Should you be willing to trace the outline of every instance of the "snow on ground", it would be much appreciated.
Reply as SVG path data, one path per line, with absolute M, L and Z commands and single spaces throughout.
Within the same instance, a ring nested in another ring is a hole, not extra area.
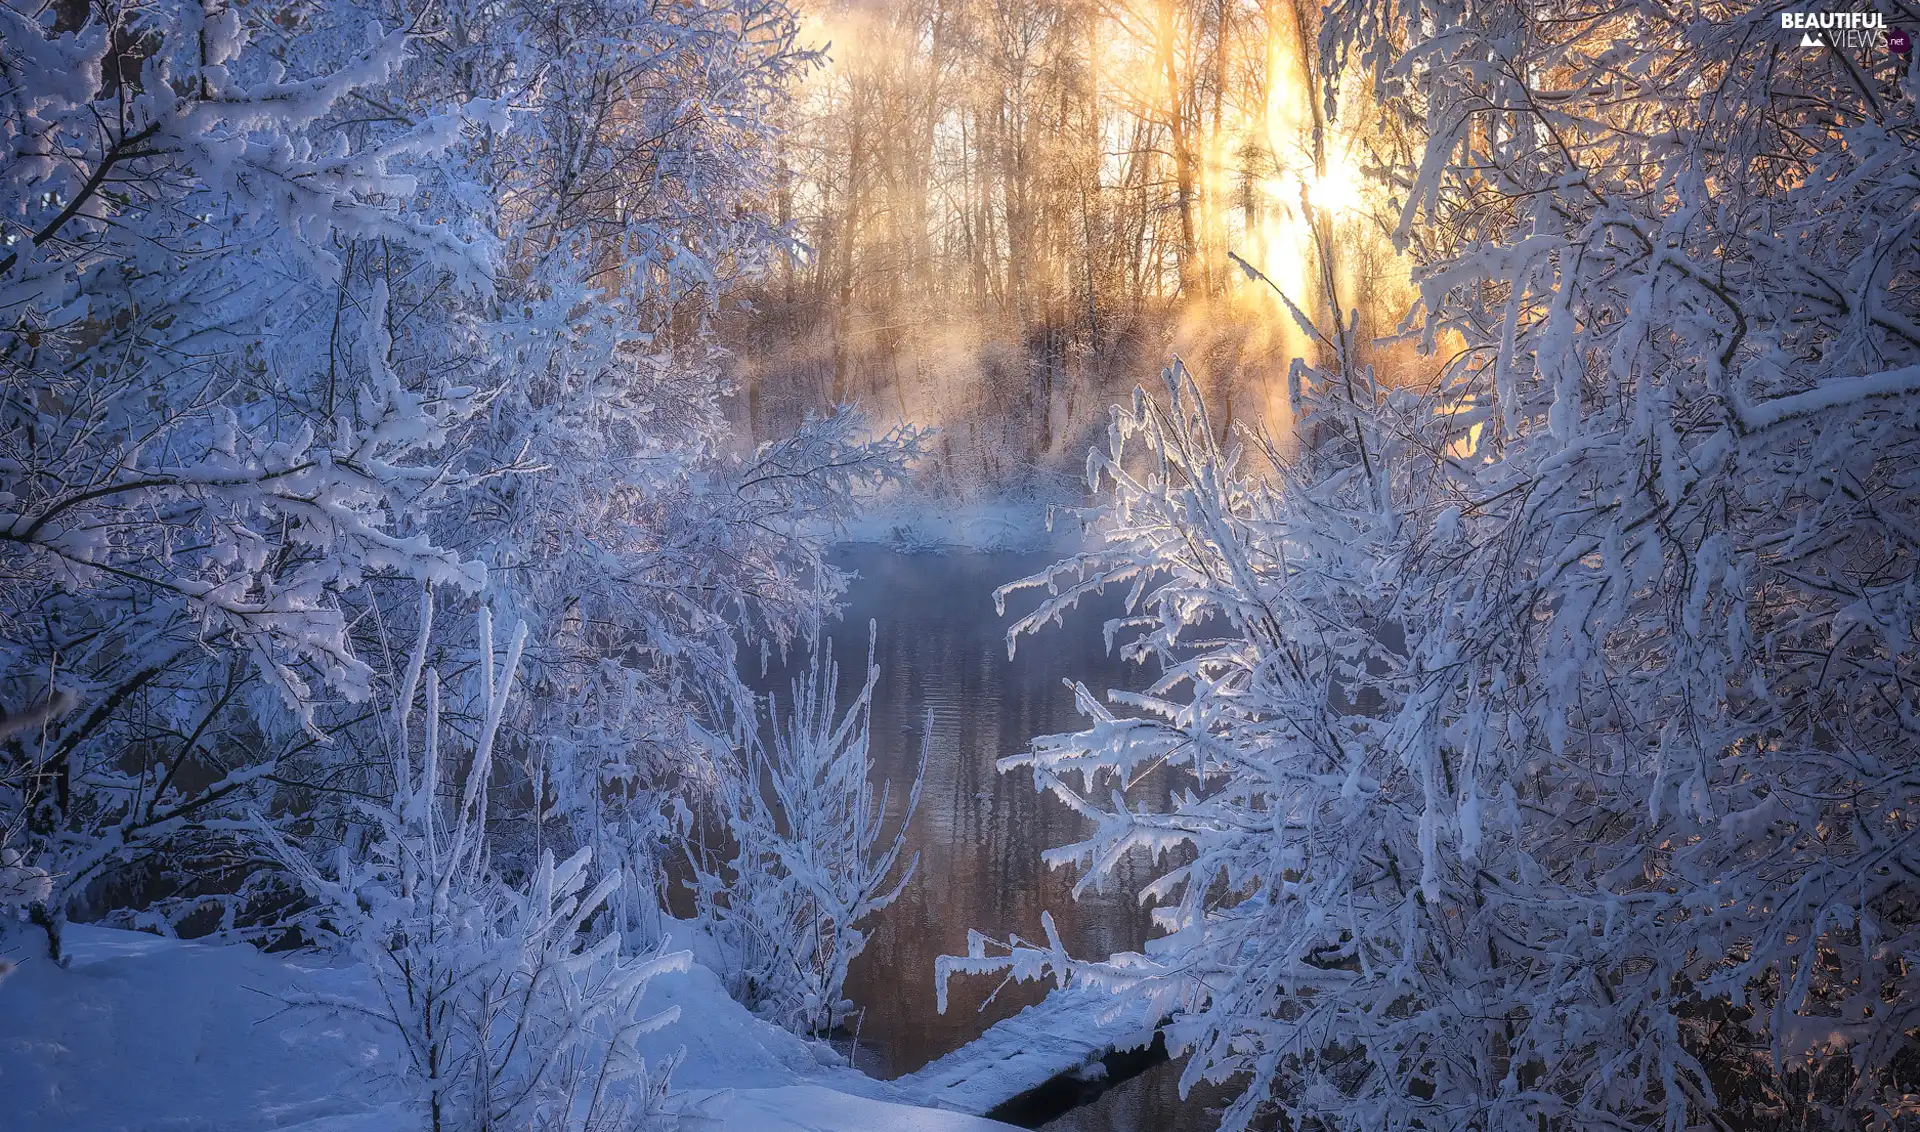
M 315 991 L 367 999 L 371 991 L 358 968 L 312 955 L 267 955 L 245 946 L 214 946 L 76 924 L 68 928 L 69 967 L 30 958 L 0 986 L 0 1127 L 15 1132 L 415 1132 L 419 1120 L 407 1110 L 392 1072 L 400 1055 L 388 1036 L 369 1020 L 288 1009 L 288 996 Z M 642 1007 L 649 1012 L 678 1003 L 682 1019 L 649 1039 L 649 1062 L 686 1050 L 672 1080 L 684 1103 L 686 1132 L 1005 1132 L 1005 1124 L 889 1102 L 892 1090 L 839 1064 L 838 1055 L 755 1019 L 725 995 L 713 972 L 697 964 L 684 974 L 657 978 Z M 31 953 L 38 933 L 14 934 L 0 949 L 16 959 Z
M 1107 1073 L 1103 1062 L 1112 1052 L 1144 1049 L 1154 1041 L 1157 1026 L 1143 1001 L 1117 999 L 1102 989 L 1077 986 L 1051 991 L 1044 1000 L 992 1025 L 981 1037 L 896 1081 L 898 1086 L 924 1096 L 943 1108 L 982 1114 L 1065 1075 L 1095 1080 Z

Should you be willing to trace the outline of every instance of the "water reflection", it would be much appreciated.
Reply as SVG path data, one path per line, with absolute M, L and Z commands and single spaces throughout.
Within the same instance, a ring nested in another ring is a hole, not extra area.
M 926 790 L 909 839 L 921 860 L 914 881 L 874 928 L 866 951 L 853 967 L 847 994 L 865 1010 L 859 1029 L 863 1064 L 887 1077 L 910 1071 L 976 1037 L 986 1026 L 1039 999 L 1042 987 L 992 987 L 987 980 L 955 981 L 947 1014 L 936 1013 L 932 966 L 939 955 L 964 952 L 969 928 L 1041 938 L 1040 912 L 1050 909 L 1070 950 L 1089 956 L 1138 948 L 1148 934 L 1148 914 L 1131 896 L 1148 877 L 1145 859 L 1134 862 L 1117 890 L 1071 899 L 1072 873 L 1045 868 L 1040 851 L 1085 836 L 1086 823 L 1054 799 L 1036 794 L 1029 775 L 998 775 L 994 760 L 1020 750 L 1033 735 L 1081 727 L 1063 678 L 1073 675 L 1097 689 L 1140 686 L 1143 672 L 1106 655 L 1100 623 L 1118 610 L 1118 598 L 1086 607 L 1063 627 L 1023 642 L 1015 658 L 1006 656 L 1005 621 L 995 614 L 990 596 L 995 586 L 1045 567 L 1051 554 L 903 555 L 877 548 L 850 548 L 837 555 L 840 566 L 859 572 L 834 649 L 848 678 L 861 672 L 869 617 L 878 621 L 882 677 L 874 707 L 874 749 L 879 771 L 894 780 L 896 807 L 918 757 L 921 719 L 933 712 L 932 748 Z M 1058 1125 L 1065 1128 L 1150 1128 L 1171 1132 L 1214 1128 L 1203 1102 L 1181 1102 L 1172 1086 L 1178 1071 L 1162 1070 Z M 1009 602 L 1009 619 L 1031 608 L 1038 598 Z M 1126 1113 L 1092 1125 L 1100 1111 Z M 777 673 L 768 686 L 785 688 Z
M 1185 1062 L 1165 1063 L 1113 1088 L 1092 1103 L 1043 1126 L 1046 1132 L 1212 1132 L 1217 1128 L 1221 1113 L 1237 1094 L 1238 1089 L 1201 1082 L 1184 1099 L 1179 1096 L 1178 1083 Z

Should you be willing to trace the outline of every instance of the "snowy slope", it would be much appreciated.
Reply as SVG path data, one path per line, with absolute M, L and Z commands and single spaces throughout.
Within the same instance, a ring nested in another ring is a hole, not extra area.
M 123 1132 L 414 1132 L 393 1073 L 399 1055 L 377 1027 L 358 1019 L 314 1016 L 285 1008 L 288 994 L 320 991 L 363 998 L 370 992 L 358 969 L 310 956 L 270 956 L 243 946 L 215 947 L 108 929 L 72 925 L 67 938 L 73 962 L 65 970 L 43 960 L 27 961 L 0 985 L 0 1125 L 8 1132 Z M 685 1103 L 687 1132 L 985 1132 L 1007 1128 L 999 1123 L 890 1103 L 888 1087 L 831 1063 L 836 1058 L 752 1017 L 725 996 L 712 972 L 695 964 L 686 974 L 661 977 L 647 993 L 647 1010 L 680 1004 L 682 1021 L 650 1037 L 661 1059 L 683 1046 L 687 1054 L 672 1078 Z M 32 936 L 14 936 L 3 949 L 16 957 L 31 952 Z

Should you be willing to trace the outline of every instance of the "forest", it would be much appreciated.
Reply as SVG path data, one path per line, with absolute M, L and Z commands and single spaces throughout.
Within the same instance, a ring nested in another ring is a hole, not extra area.
M 1325 321 L 1328 304 L 1362 312 L 1355 358 L 1383 349 L 1405 367 L 1422 366 L 1413 351 L 1384 344 L 1412 296 L 1409 263 L 1368 213 L 1367 169 L 1408 154 L 1407 127 L 1372 113 L 1335 118 L 1319 92 L 1355 89 L 1347 72 L 1329 88 L 1317 78 L 1318 9 L 1302 3 L 954 3 L 938 1 L 830 7 L 808 23 L 831 61 L 808 76 L 773 154 L 772 212 L 804 250 L 736 291 L 750 313 L 725 319 L 721 339 L 737 351 L 744 421 L 757 432 L 786 427 L 810 410 L 852 399 L 883 419 L 949 424 L 923 473 L 962 493 L 984 481 L 1001 489 L 1030 479 L 1035 469 L 1077 465 L 1111 404 L 1175 350 L 1199 362 L 1225 429 L 1287 411 L 1277 388 L 1290 360 L 1314 343 L 1232 259 L 1235 254 L 1279 279 L 1296 301 Z
M 1892 1132 L 1920 1126 L 1920 91 L 1908 1 L 1309 0 L 0 0 L 0 1098 L 0 1127 L 91 1132 L 978 1132 L 1011 1127 L 1221 1132 Z

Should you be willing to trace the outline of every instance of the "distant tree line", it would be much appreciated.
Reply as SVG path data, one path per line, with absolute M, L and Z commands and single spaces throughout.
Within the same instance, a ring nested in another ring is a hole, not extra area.
M 1361 191 L 1370 152 L 1390 143 L 1361 112 L 1311 97 L 1319 8 L 1302 0 L 923 0 L 881 5 L 830 1 L 810 8 L 807 26 L 825 56 L 779 149 L 773 215 L 792 226 L 796 254 L 743 296 L 753 305 L 727 336 L 738 351 L 747 415 L 761 428 L 802 410 L 857 399 L 884 416 L 962 425 L 981 447 L 1033 458 L 1073 453 L 1114 393 L 1170 348 L 1205 354 L 1233 409 L 1265 415 L 1292 356 L 1312 348 L 1264 284 L 1252 288 L 1229 254 L 1246 257 L 1309 307 L 1321 302 L 1320 270 L 1335 270 L 1341 306 L 1361 309 L 1368 337 L 1392 326 L 1392 277 L 1405 278 L 1369 213 L 1380 194 Z M 1318 224 L 1340 253 L 1321 264 L 1309 233 Z

